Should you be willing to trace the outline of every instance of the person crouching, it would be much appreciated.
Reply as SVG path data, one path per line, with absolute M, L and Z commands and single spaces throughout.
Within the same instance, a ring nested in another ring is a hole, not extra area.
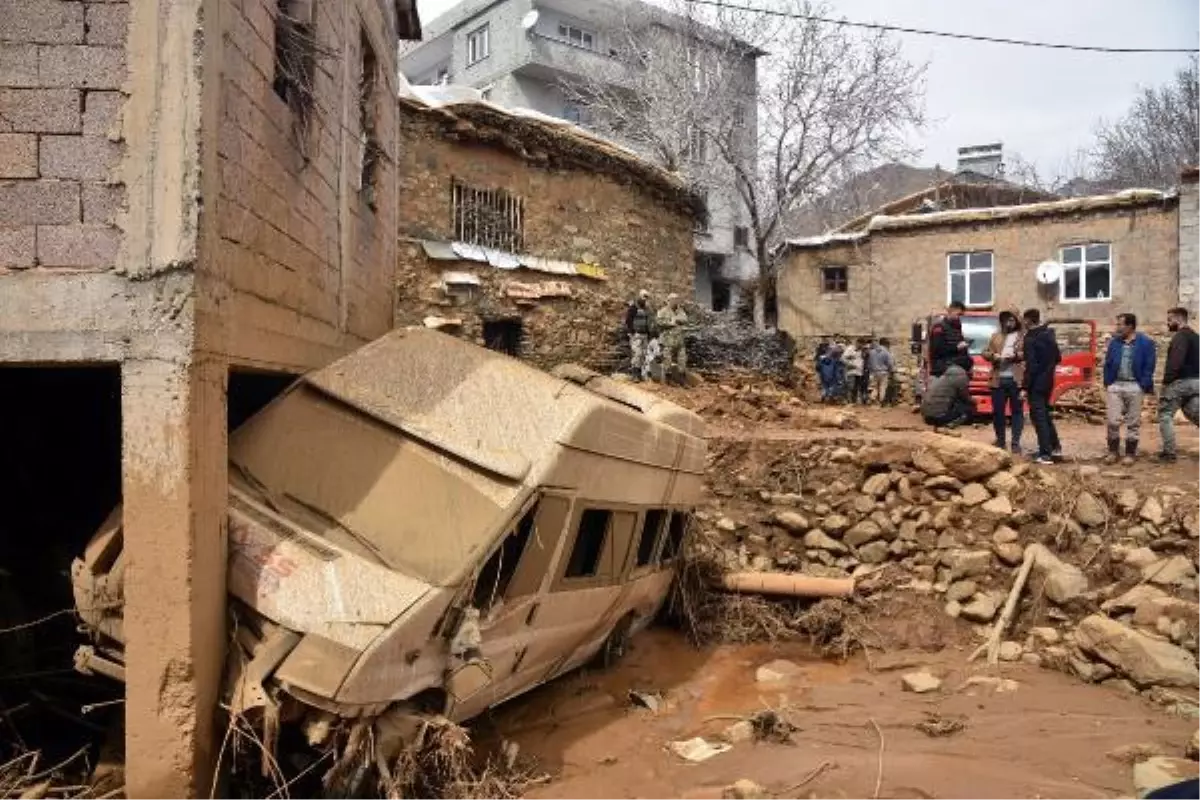
M 934 379 L 932 383 L 925 393 L 921 405 L 921 411 L 925 422 L 931 426 L 951 428 L 969 422 L 975 411 L 974 404 L 969 392 L 969 375 L 959 364 L 950 364 L 942 375 Z

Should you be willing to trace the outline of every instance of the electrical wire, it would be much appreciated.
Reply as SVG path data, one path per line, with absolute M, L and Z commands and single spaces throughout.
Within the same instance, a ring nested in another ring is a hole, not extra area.
M 878 23 L 868 23 L 752 6 L 718 0 L 685 0 L 689 5 L 693 4 L 786 18 L 826 23 L 856 28 L 1000 44 L 1049 49 L 1116 54 L 1191 54 L 1200 52 L 1200 48 L 1139 48 L 1078 45 L 939 31 Z

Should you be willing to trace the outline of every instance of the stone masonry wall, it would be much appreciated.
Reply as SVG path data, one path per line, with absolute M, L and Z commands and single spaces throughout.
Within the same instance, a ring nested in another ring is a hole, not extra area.
M 126 75 L 125 49 L 129 2 L 69 2 L 62 0 L 0 0 L 0 271 L 38 267 L 97 270 L 114 267 L 121 244 L 120 218 L 126 196 L 117 175 L 123 149 L 120 118 L 125 99 L 122 89 Z
M 995 309 L 1039 307 L 1048 316 L 1095 319 L 1107 330 L 1115 314 L 1130 310 L 1148 325 L 1163 323 L 1167 309 L 1177 303 L 1180 267 L 1177 207 L 1150 206 L 1132 210 L 1001 223 L 930 227 L 908 232 L 876 232 L 860 246 L 843 245 L 793 251 L 788 257 L 779 281 L 780 327 L 796 336 L 839 334 L 851 336 L 886 336 L 907 342 L 911 323 L 943 308 L 947 301 L 947 253 L 982 250 L 993 251 Z M 1059 303 L 1058 287 L 1039 287 L 1033 275 L 1041 261 L 1057 258 L 1060 247 L 1088 241 L 1110 242 L 1113 256 L 1113 299 L 1078 303 Z M 844 295 L 824 295 L 820 283 L 821 266 L 848 265 L 849 289 Z
M 208 278 L 216 278 L 231 298 L 222 311 L 226 319 L 225 346 L 234 360 L 300 369 L 313 368 L 355 346 L 392 328 L 392 270 L 395 263 L 396 199 L 395 159 L 396 25 L 391 0 L 361 0 L 315 3 L 314 31 L 318 47 L 308 122 L 274 91 L 277 0 L 224 0 L 220 111 L 216 257 L 202 264 Z M 362 150 L 359 101 L 365 36 L 376 59 L 375 86 L 368 102 L 381 152 L 373 194 L 363 190 L 360 169 Z
M 1200 309 L 1200 240 L 1200 186 L 1194 173 L 1185 178 L 1180 188 L 1179 215 L 1179 304 L 1195 315 Z
M 624 308 L 640 288 L 649 289 L 657 306 L 671 293 L 678 293 L 685 301 L 692 296 L 692 224 L 691 215 L 656 198 L 636 185 L 595 173 L 540 166 L 509 152 L 465 138 L 450 140 L 421 112 L 402 109 L 400 123 L 400 231 L 402 240 L 397 267 L 396 324 L 417 326 L 429 315 L 462 320 L 462 335 L 481 343 L 484 320 L 519 319 L 523 330 L 521 355 L 545 368 L 569 361 L 605 370 L 615 368 L 614 335 L 623 324 Z M 548 274 L 521 269 L 510 272 L 468 261 L 441 261 L 428 258 L 417 240 L 451 241 L 453 237 L 451 187 L 453 178 L 480 189 L 503 189 L 524 200 L 524 254 L 600 265 L 608 280 Z M 452 295 L 441 289 L 443 271 L 468 272 L 478 277 L 482 286 Z M 570 296 L 527 299 L 527 294 L 567 292 Z

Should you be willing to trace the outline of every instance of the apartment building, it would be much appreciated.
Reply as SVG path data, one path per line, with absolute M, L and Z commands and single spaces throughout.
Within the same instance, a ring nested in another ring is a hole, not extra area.
M 574 102 L 565 87 L 588 76 L 618 74 L 613 65 L 622 63 L 625 38 L 617 28 L 630 14 L 650 8 L 639 0 L 465 0 L 425 26 L 424 41 L 401 51 L 400 69 L 412 84 L 455 83 L 481 89 L 485 98 L 501 106 L 526 108 L 589 127 L 589 110 Z M 694 297 L 699 305 L 717 310 L 732 308 L 739 298 L 742 283 L 755 279 L 759 270 L 751 251 L 748 217 L 738 195 L 732 173 L 715 166 L 714 155 L 697 146 L 691 156 L 697 171 L 703 169 L 709 180 L 705 198 L 709 212 L 707 221 L 698 223 L 694 238 Z M 735 63 L 721 64 L 722 75 L 736 74 L 741 83 L 752 88 L 744 104 L 747 142 L 752 144 L 756 131 L 756 59 L 761 53 L 747 46 L 740 57 L 724 56 Z M 719 37 L 720 33 L 668 12 L 654 10 L 654 23 L 703 41 L 705 37 Z M 753 145 L 747 144 L 747 158 L 753 159 Z M 730 48 L 712 48 L 726 54 Z M 654 154 L 640 153 L 653 160 Z

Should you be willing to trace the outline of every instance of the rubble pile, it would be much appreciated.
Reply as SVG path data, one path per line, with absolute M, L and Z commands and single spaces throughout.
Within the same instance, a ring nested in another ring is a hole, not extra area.
M 795 343 L 789 335 L 780 331 L 759 330 L 752 321 L 735 314 L 698 311 L 692 313 L 692 323 L 685 337 L 689 366 L 708 378 L 718 377 L 730 368 L 754 371 L 765 377 L 790 385 L 794 379 L 792 372 Z
M 659 385 L 654 386 L 655 391 L 702 416 L 711 423 L 734 429 L 744 429 L 764 424 L 777 423 L 799 427 L 853 429 L 860 425 L 857 417 L 851 410 L 808 406 L 787 386 L 745 370 L 731 369 L 723 372 L 719 382 L 697 384 L 685 390 Z
M 702 531 L 693 548 L 717 570 L 799 573 L 819 577 L 857 579 L 859 597 L 881 591 L 918 595 L 937 603 L 945 616 L 976 624 L 984 637 L 998 618 L 1029 547 L 1042 555 L 1032 560 L 1029 583 L 1017 598 L 1013 620 L 999 649 L 999 658 L 1062 670 L 1090 682 L 1109 682 L 1171 704 L 1182 700 L 1171 688 L 1196 689 L 1200 607 L 1196 604 L 1198 519 L 1195 493 L 1164 485 L 1145 492 L 1119 480 L 1112 483 L 1094 466 L 1068 471 L 1012 463 L 1009 454 L 986 445 L 927 433 L 875 443 L 829 440 L 803 442 L 714 440 L 710 444 L 712 505 L 698 514 Z M 799 604 L 788 608 L 788 625 L 799 635 Z

